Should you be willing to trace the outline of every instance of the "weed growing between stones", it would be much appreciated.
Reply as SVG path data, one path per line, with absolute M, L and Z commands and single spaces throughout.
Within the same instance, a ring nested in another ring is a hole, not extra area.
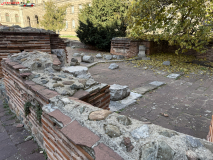
M 45 159 L 49 159 L 48 158 L 47 154 L 45 150 L 43 150 L 43 154 L 45 157 Z
M 37 119 L 41 125 L 41 121 L 42 109 L 39 104 L 37 107 L 36 105 L 36 113 Z
M 30 106 L 31 106 L 33 105 L 29 102 L 26 102 L 24 106 L 25 116 L 26 117 L 29 113 L 30 115 Z
M 6 103 L 5 99 L 3 103 L 3 108 L 9 108 L 9 107 L 8 103 Z

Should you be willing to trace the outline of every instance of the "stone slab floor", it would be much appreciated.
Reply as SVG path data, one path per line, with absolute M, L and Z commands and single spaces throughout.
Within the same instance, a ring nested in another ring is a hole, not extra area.
M 45 156 L 43 154 L 39 153 L 41 149 L 38 147 L 37 143 L 32 140 L 25 141 L 25 138 L 31 134 L 23 127 L 18 128 L 16 124 L 20 124 L 19 120 L 15 117 L 15 114 L 11 113 L 8 109 L 3 107 L 3 104 L 1 99 L 0 101 L 0 160 L 45 160 Z
M 111 85 L 113 84 L 126 85 L 132 90 L 136 88 L 142 87 L 144 83 L 155 81 L 161 81 L 167 84 L 147 93 L 135 104 L 124 109 L 120 110 L 120 114 L 128 116 L 142 121 L 146 121 L 183 133 L 197 137 L 206 139 L 209 129 L 213 108 L 213 84 L 212 77 L 205 75 L 191 75 L 187 78 L 183 76 L 177 80 L 165 77 L 169 74 L 162 72 L 157 74 L 151 70 L 147 69 L 139 68 L 134 68 L 133 65 L 129 65 L 125 62 L 116 63 L 119 65 L 119 69 L 112 70 L 108 69 L 110 63 L 100 63 L 88 69 L 94 79 L 99 82 L 104 83 Z M 95 51 L 92 55 L 92 50 L 88 50 L 78 48 L 74 49 L 69 49 L 68 56 L 70 60 L 73 53 L 80 53 L 84 52 L 86 55 L 90 55 L 94 56 L 99 52 Z M 169 115 L 169 117 L 165 117 L 162 113 L 165 113 Z M 99 60 L 95 58 L 95 62 Z

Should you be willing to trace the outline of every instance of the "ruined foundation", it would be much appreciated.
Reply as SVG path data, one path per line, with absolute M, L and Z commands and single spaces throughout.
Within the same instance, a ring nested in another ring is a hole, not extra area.
M 10 109 L 15 112 L 17 116 L 30 131 L 41 147 L 46 150 L 49 159 L 54 160 L 58 159 L 97 160 L 140 160 L 155 159 L 186 160 L 194 157 L 201 160 L 213 160 L 213 143 L 170 130 L 159 126 L 135 120 L 108 110 L 108 106 L 110 99 L 108 85 L 99 83 L 95 81 L 88 72 L 87 67 L 77 66 L 63 66 L 63 60 L 56 56 L 58 55 L 35 51 L 33 52 L 23 52 L 9 56 L 3 59 L 1 63 L 3 70 L 5 87 L 9 100 Z

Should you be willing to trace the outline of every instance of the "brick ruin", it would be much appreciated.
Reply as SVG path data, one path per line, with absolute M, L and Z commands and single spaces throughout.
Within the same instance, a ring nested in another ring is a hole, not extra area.
M 15 25 L 17 26 L 0 26 L 0 61 L 3 58 L 7 57 L 7 55 L 20 52 L 23 51 L 32 52 L 30 51 L 36 50 L 46 52 L 50 54 L 53 49 L 64 49 L 65 53 L 67 53 L 66 48 L 66 44 L 59 36 L 59 35 L 52 31 L 42 29 L 38 29 L 29 27 L 21 28 L 22 27 Z M 3 77 L 2 70 L 0 67 L 0 78 L 2 78 Z
M 198 159 L 203 160 L 210 160 L 213 156 L 213 144 L 207 141 L 170 130 L 153 124 L 149 124 L 109 111 L 107 106 L 109 105 L 109 86 L 106 84 L 101 84 L 94 81 L 86 67 L 78 66 L 66 66 L 62 65 L 65 59 L 58 57 L 54 54 L 50 54 L 38 51 L 28 52 L 23 51 L 19 53 L 11 55 L 1 61 L 4 77 L 4 82 L 6 91 L 9 98 L 9 104 L 10 108 L 22 122 L 27 129 L 31 131 L 33 136 L 41 147 L 45 149 L 50 160 L 64 159 L 85 160 L 138 160 L 157 159 L 186 160 L 194 156 Z
M 113 38 L 111 42 L 111 46 L 110 53 L 116 55 L 123 55 L 128 58 L 131 58 L 138 55 L 139 51 L 139 45 L 144 45 L 146 49 L 145 51 L 146 55 L 149 55 L 155 53 L 175 53 L 175 49 L 176 51 L 178 48 L 178 46 L 172 46 L 168 45 L 168 42 L 164 41 L 160 41 L 159 43 L 151 41 L 139 40 L 132 40 L 128 38 L 123 38 L 115 37 L 117 38 Z M 213 42 L 210 42 L 208 46 L 207 47 L 207 52 L 203 54 L 198 53 L 194 50 L 190 50 L 183 54 L 189 55 L 193 55 L 201 59 L 206 58 L 206 60 L 211 61 L 213 61 L 213 50 L 212 45 L 213 47 Z

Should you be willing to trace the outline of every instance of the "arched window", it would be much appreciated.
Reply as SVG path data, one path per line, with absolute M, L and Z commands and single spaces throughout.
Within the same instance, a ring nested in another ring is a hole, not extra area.
M 73 15 L 74 11 L 74 6 L 71 6 L 71 12 Z
M 10 22 L 10 18 L 8 13 L 5 14 L 6 20 L 6 22 Z
M 64 30 L 67 30 L 68 28 L 68 21 L 66 21 L 66 24 Z
M 82 8 L 82 5 L 80 3 L 79 6 L 79 12 Z
M 36 15 L 35 14 L 36 24 L 39 24 L 38 16 Z
M 15 14 L 15 19 L 16 23 L 19 23 L 19 15 L 17 14 Z
M 31 27 L 30 18 L 31 17 L 27 16 L 27 20 L 30 27 Z
M 74 30 L 75 26 L 75 20 L 72 20 L 72 27 Z

